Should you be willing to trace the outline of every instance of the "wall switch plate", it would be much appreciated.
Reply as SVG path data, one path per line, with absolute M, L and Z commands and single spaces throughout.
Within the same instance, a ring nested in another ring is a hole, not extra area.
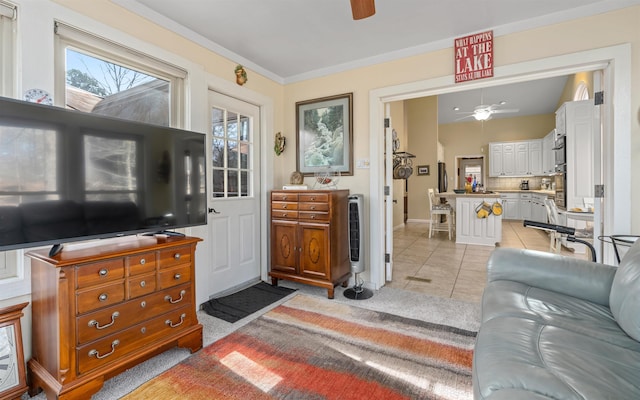
M 369 159 L 358 159 L 356 162 L 356 168 L 361 169 L 366 169 L 370 168 L 370 163 Z

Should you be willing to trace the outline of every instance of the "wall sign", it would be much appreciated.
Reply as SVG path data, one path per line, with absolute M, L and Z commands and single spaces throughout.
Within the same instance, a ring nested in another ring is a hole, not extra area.
M 493 77 L 493 31 L 488 31 L 454 39 L 455 58 L 455 83 L 465 82 L 471 80 Z

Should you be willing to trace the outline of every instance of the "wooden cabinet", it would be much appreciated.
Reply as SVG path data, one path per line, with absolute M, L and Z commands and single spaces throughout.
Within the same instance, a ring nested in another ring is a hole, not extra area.
M 329 298 L 334 298 L 334 288 L 339 284 L 346 286 L 351 273 L 348 252 L 348 190 L 311 190 L 299 191 L 286 190 L 271 192 L 271 263 L 270 274 L 273 285 L 277 285 L 279 278 L 327 288 Z
M 105 380 L 155 355 L 175 346 L 186 347 L 193 352 L 202 348 L 202 327 L 196 318 L 194 254 L 198 238 L 182 237 L 157 238 L 153 237 L 127 237 L 103 241 L 95 245 L 74 245 L 52 257 L 44 250 L 27 253 L 31 260 L 32 290 L 33 357 L 28 364 L 32 396 L 39 388 L 44 390 L 48 399 L 87 399 L 101 388 Z

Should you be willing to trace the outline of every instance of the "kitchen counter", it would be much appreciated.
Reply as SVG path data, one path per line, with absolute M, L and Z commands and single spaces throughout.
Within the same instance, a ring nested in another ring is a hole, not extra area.
M 555 190 L 551 190 L 533 189 L 529 190 L 513 189 L 509 189 L 505 190 L 500 190 L 496 192 L 499 193 L 531 193 L 542 194 L 546 195 L 550 197 L 555 197 Z
M 494 191 L 489 191 L 484 193 L 480 192 L 458 194 L 454 192 L 449 192 L 439 193 L 435 196 L 446 198 L 468 197 L 500 197 L 500 193 L 530 193 L 543 194 L 551 197 L 555 196 L 555 190 L 530 189 L 532 190 L 509 189 L 504 190 Z
M 443 193 L 439 193 L 435 195 L 446 199 L 454 199 L 459 197 L 464 198 L 476 198 L 474 197 L 481 198 L 500 198 L 500 192 L 488 192 L 484 193 L 480 192 L 472 193 L 466 193 L 458 194 L 454 192 L 445 192 Z
M 502 215 L 497 215 L 492 213 L 485 218 L 479 218 L 477 212 L 478 207 L 485 203 L 490 207 L 495 203 L 502 203 L 499 192 L 483 193 L 469 193 L 457 194 L 453 192 L 438 193 L 437 196 L 446 199 L 451 204 L 455 211 L 456 237 L 456 243 L 463 244 L 469 244 L 493 246 L 501 241 L 502 233 Z

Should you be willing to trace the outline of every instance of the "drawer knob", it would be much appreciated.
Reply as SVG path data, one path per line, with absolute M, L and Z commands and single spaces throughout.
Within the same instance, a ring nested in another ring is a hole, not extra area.
M 146 286 L 146 282 L 145 281 L 141 281 L 140 284 L 140 286 L 144 288 Z
M 120 344 L 120 341 L 116 339 L 112 342 L 111 347 L 111 351 L 102 355 L 99 354 L 98 350 L 94 349 L 93 349 L 88 352 L 88 356 L 90 357 L 94 357 L 98 359 L 102 359 L 107 357 L 111 355 L 115 352 L 115 347 Z
M 146 261 L 144 258 L 140 260 L 140 264 L 143 265 L 147 262 Z
M 180 280 L 181 279 L 181 275 L 180 273 L 176 273 L 174 276 L 175 281 L 176 280 Z
M 285 209 L 287 209 L 287 204 L 284 204 L 282 208 Z
M 181 290 L 180 292 L 180 296 L 178 299 L 174 300 L 173 299 L 170 295 L 166 295 L 164 299 L 172 304 L 174 304 L 178 303 L 183 300 L 185 293 L 186 295 L 186 290 Z
M 315 219 L 316 215 L 315 217 L 315 213 L 314 215 L 311 215 L 311 219 Z
M 316 207 L 315 206 L 311 206 L 310 208 L 311 210 L 315 210 Z
M 142 334 L 146 334 L 146 327 L 142 327 L 140 331 Z
M 141 301 L 140 306 L 142 307 L 140 308 L 145 308 L 146 306 L 146 301 Z
M 92 320 L 88 322 L 88 326 L 91 327 L 95 327 L 96 329 L 101 330 L 107 328 L 111 326 L 115 323 L 115 319 L 120 315 L 118 311 L 116 311 L 112 313 L 111 318 L 111 322 L 105 325 L 99 325 L 99 322 L 95 320 Z
M 182 313 L 180 317 L 180 321 L 178 323 L 174 324 L 171 320 L 167 319 L 164 323 L 172 328 L 174 328 L 180 326 L 184 321 L 186 317 L 186 313 Z
M 315 201 L 316 198 L 315 197 L 311 197 L 311 201 Z
M 108 274 L 108 270 L 104 268 L 99 270 L 99 275 L 102 276 L 106 276 Z
M 99 296 L 98 298 L 100 302 L 103 302 L 107 300 L 108 299 L 108 295 L 105 293 L 104 293 L 100 295 Z
M 175 255 L 174 253 L 174 258 L 175 260 L 179 260 L 181 256 L 180 253 L 176 253 Z

